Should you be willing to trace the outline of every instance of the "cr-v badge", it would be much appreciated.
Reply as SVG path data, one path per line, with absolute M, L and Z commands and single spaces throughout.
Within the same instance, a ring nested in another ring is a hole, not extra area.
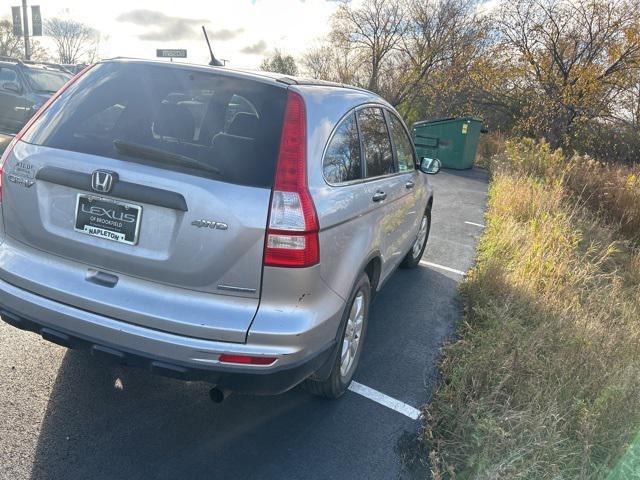
M 191 225 L 200 228 L 206 228 L 223 230 L 227 230 L 228 226 L 226 223 L 208 220 L 202 219 L 191 222 Z
M 7 173 L 7 177 L 10 182 L 17 184 L 21 186 L 29 188 L 34 185 L 35 181 L 35 174 L 34 167 L 27 161 L 21 161 L 17 162 L 11 171 Z

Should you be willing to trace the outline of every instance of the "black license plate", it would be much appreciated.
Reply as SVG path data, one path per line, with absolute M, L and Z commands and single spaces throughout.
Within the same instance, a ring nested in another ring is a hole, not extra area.
M 138 240 L 140 222 L 142 211 L 141 206 L 121 202 L 85 194 L 78 194 L 77 199 L 75 222 L 75 230 L 90 235 L 131 245 L 135 245 Z

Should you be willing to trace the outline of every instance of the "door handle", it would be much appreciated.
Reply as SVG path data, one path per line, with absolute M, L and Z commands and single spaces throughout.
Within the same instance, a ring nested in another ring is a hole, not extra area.
M 382 191 L 377 191 L 372 198 L 373 201 L 375 202 L 379 202 L 384 200 L 387 198 L 387 194 Z
M 405 185 L 406 189 L 410 189 L 414 188 L 415 184 L 413 181 L 407 181 Z

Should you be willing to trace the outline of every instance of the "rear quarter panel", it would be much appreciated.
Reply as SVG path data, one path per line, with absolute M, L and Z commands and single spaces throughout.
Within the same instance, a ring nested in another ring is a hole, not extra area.
M 393 184 L 405 183 L 408 179 L 407 175 L 398 175 L 381 179 L 336 187 L 327 184 L 322 173 L 322 164 L 324 150 L 334 128 L 344 115 L 357 106 L 369 103 L 387 104 L 378 97 L 368 92 L 345 88 L 309 86 L 291 87 L 300 92 L 305 100 L 308 127 L 307 150 L 308 185 L 314 201 L 320 224 L 320 270 L 323 280 L 343 299 L 347 298 L 356 279 L 373 256 L 380 256 L 383 263 L 379 285 L 402 259 L 397 247 L 391 259 L 382 254 L 384 240 L 406 244 L 406 237 L 416 233 L 398 229 L 402 221 L 392 215 L 385 215 L 381 204 L 373 203 L 371 197 L 384 184 L 386 190 L 395 190 Z M 429 193 L 426 188 L 426 179 L 420 179 L 418 187 L 421 191 L 415 210 L 425 209 Z M 417 230 L 417 220 L 413 226 Z

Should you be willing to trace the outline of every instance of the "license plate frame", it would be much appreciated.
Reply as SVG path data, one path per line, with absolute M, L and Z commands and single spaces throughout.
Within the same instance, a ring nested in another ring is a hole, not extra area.
M 74 217 L 74 230 L 87 235 L 129 245 L 137 245 L 139 238 L 142 210 L 142 206 L 104 197 L 83 193 L 77 193 Z M 131 215 L 135 218 L 130 222 Z

